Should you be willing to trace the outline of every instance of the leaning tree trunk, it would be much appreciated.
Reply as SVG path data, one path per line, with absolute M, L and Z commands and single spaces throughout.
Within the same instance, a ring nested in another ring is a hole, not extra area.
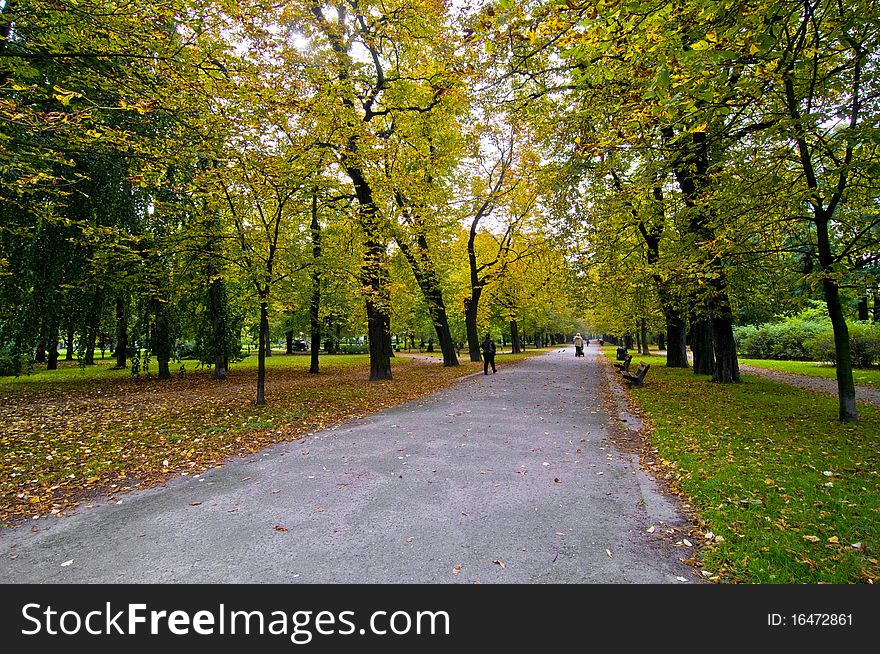
M 714 375 L 715 363 L 714 344 L 712 322 L 704 318 L 700 319 L 692 319 L 691 324 L 691 347 L 693 354 L 693 370 L 694 374 Z

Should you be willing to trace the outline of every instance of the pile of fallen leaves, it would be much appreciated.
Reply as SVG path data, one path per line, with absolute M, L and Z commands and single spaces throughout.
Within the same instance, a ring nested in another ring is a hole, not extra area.
M 278 442 L 292 440 L 338 422 L 364 415 L 429 394 L 478 369 L 478 364 L 463 362 L 458 368 L 444 368 L 437 362 L 399 357 L 394 360 L 394 381 L 368 382 L 369 366 L 367 357 L 322 360 L 321 375 L 310 375 L 298 357 L 276 362 L 266 377 L 267 406 L 254 407 L 256 369 L 243 366 L 232 368 L 226 381 L 215 381 L 210 371 L 200 371 L 163 382 L 119 376 L 108 379 L 87 379 L 77 384 L 21 384 L 0 389 L 0 521 L 7 524 L 29 516 L 64 515 L 84 499 L 114 494 L 160 483 L 173 475 L 198 473 L 221 464 L 230 456 L 245 455 Z

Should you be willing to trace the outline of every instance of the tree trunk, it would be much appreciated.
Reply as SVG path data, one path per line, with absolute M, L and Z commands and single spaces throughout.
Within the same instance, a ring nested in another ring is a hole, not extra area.
M 479 299 L 482 291 L 482 287 L 471 288 L 471 297 L 465 299 L 465 319 L 470 361 L 474 362 L 478 362 L 482 361 L 480 349 L 480 341 L 477 327 L 478 305 Z
M 638 354 L 642 355 L 642 344 L 641 335 L 639 331 L 637 331 L 635 335 L 635 343 L 636 349 Z
M 171 377 L 169 364 L 171 355 L 171 341 L 166 312 L 164 304 L 155 298 L 151 303 L 154 316 L 153 341 L 153 351 L 156 356 L 158 368 L 158 380 L 169 380 Z
M 686 330 L 683 317 L 679 311 L 667 308 L 665 312 L 667 337 L 669 341 L 666 343 L 667 349 L 666 364 L 668 368 L 688 368 L 689 366 L 687 355 L 686 340 Z
M 364 290 L 367 314 L 370 362 L 370 381 L 392 379 L 390 356 L 390 298 L 384 279 L 386 248 L 372 193 L 372 189 L 360 169 L 350 165 L 346 171 L 353 184 L 360 209 L 359 220 L 365 235 L 365 247 L 364 259 L 361 271 L 361 285 Z M 351 141 L 349 148 L 352 154 L 356 153 L 356 144 Z
M 715 363 L 712 382 L 720 383 L 736 383 L 740 382 L 736 345 L 733 333 L 733 321 L 732 316 L 728 311 L 727 315 L 712 318 L 712 329 Z
M 37 344 L 35 355 L 34 363 L 46 363 L 46 344 L 45 340 L 41 338 Z
M 650 356 L 648 346 L 647 333 L 646 324 L 646 320 L 642 318 L 641 323 L 641 336 L 642 352 L 643 356 Z
M 666 350 L 665 333 L 661 331 L 657 336 L 658 346 L 658 350 Z M 667 367 L 669 367 L 668 364 L 667 362 Z M 668 352 L 667 355 L 668 357 Z
M 268 303 L 264 298 L 260 303 L 259 337 L 258 340 L 258 372 L 257 387 L 255 405 L 265 405 L 266 401 L 265 396 L 266 358 L 269 347 L 269 332 L 268 309 Z
M 858 310 L 858 321 L 868 321 L 870 317 L 869 314 L 868 300 L 868 296 L 866 295 L 859 299 L 857 310 Z
M 873 322 L 880 322 L 880 291 L 876 288 L 872 291 L 873 301 L 872 314 L 872 318 Z
M 511 343 L 511 353 L 516 354 L 521 352 L 521 346 L 519 334 L 518 324 L 516 319 L 510 319 Z
M 117 296 L 116 303 L 116 348 L 115 353 L 117 369 L 122 369 L 127 367 L 127 354 L 129 343 L 127 323 L 124 298 Z
M 836 371 L 839 405 L 839 419 L 843 422 L 854 422 L 858 420 L 848 329 L 843 311 L 838 285 L 834 278 L 832 270 L 834 262 L 828 230 L 830 218 L 825 216 L 822 210 L 815 208 L 815 223 L 817 227 L 817 252 L 820 263 L 826 273 L 822 283 L 827 308 L 832 325 L 835 345 Z
M 312 211 L 310 228 L 312 243 L 313 265 L 311 278 L 312 284 L 310 303 L 310 365 L 309 374 L 319 374 L 320 370 L 319 356 L 321 336 L 320 311 L 321 293 L 321 270 L 320 265 L 322 254 L 322 236 L 320 223 L 318 219 L 317 190 L 312 193 Z
M 47 362 L 47 370 L 56 370 L 59 354 L 58 350 L 59 328 L 56 321 L 50 328 L 48 342 L 49 344 Z
M 218 380 L 226 379 L 228 368 L 228 325 L 226 317 L 228 307 L 225 288 L 223 280 L 215 277 L 211 282 L 209 289 L 209 308 L 211 323 L 211 346 L 214 363 L 214 377 Z
M 290 330 L 285 331 L 286 347 L 286 355 L 293 355 L 293 332 L 294 331 Z
M 633 336 L 630 332 L 624 335 L 624 347 L 628 350 L 632 350 L 634 345 L 633 340 Z
M 65 361 L 69 361 L 73 360 L 73 352 L 74 330 L 72 326 L 68 326 L 65 336 L 66 348 Z
M 695 374 L 714 375 L 715 362 L 713 328 L 712 321 L 705 319 L 691 320 L 691 347 L 693 354 L 693 370 Z

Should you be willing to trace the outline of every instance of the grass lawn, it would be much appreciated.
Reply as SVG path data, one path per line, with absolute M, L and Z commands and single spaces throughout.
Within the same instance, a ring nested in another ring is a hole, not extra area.
M 747 365 L 796 374 L 834 379 L 836 378 L 836 368 L 828 364 L 812 362 L 751 359 L 740 359 L 739 364 Z M 853 375 L 855 383 L 880 388 L 880 369 L 853 369 Z
M 254 407 L 257 361 L 254 355 L 232 366 L 227 381 L 214 381 L 211 369 L 196 370 L 195 362 L 186 362 L 187 373 L 181 377 L 172 363 L 173 380 L 158 382 L 154 362 L 152 378 L 134 379 L 127 370 L 112 370 L 112 359 L 83 369 L 69 364 L 56 371 L 39 371 L 16 378 L 0 378 L 0 494 L 0 523 L 28 516 L 66 513 L 86 495 L 104 495 L 159 483 L 173 474 L 196 473 L 221 464 L 226 457 L 251 453 L 276 442 L 298 438 L 311 431 L 432 393 L 461 376 L 482 370 L 480 364 L 463 361 L 458 368 L 445 368 L 436 361 L 399 356 L 392 359 L 393 381 L 369 382 L 369 355 L 321 356 L 321 375 L 308 374 L 310 356 L 277 354 L 267 359 L 266 406 Z M 508 363 L 542 352 L 531 350 L 524 354 L 503 356 Z
M 860 405 L 861 423 L 847 426 L 836 421 L 838 400 L 747 374 L 739 385 L 717 385 L 689 370 L 667 369 L 663 358 L 655 356 L 645 385 L 631 392 L 653 430 L 649 437 L 674 488 L 687 497 L 698 513 L 703 529 L 723 538 L 721 542 L 702 540 L 704 569 L 726 582 L 765 583 L 851 583 L 875 580 L 880 572 L 877 559 L 880 546 L 880 458 L 877 445 L 880 434 L 880 409 Z M 613 361 L 614 347 L 605 353 Z

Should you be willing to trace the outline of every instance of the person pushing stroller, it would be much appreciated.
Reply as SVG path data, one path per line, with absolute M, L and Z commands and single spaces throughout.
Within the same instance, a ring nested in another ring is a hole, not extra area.
M 584 356 L 584 350 L 583 352 L 584 342 L 583 338 L 579 332 L 574 336 L 575 353 L 576 357 L 580 357 Z

